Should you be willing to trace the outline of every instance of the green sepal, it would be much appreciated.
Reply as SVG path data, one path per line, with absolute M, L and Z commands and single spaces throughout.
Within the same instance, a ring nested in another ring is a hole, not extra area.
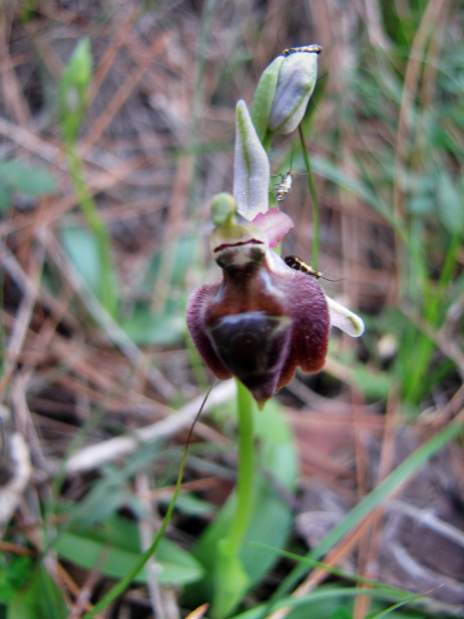
M 284 56 L 278 56 L 264 71 L 261 76 L 256 89 L 251 109 L 251 114 L 252 120 L 259 138 L 263 142 L 265 141 L 268 125 L 278 81 L 281 65 L 284 60 Z

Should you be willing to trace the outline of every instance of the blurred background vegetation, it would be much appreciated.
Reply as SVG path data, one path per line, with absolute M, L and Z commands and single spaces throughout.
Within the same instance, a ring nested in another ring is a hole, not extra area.
M 294 606 L 286 616 L 338 619 L 392 617 L 464 617 L 464 451 L 458 435 L 463 421 L 464 193 L 462 162 L 464 147 L 464 4 L 458 0 L 236 0 L 148 0 L 144 2 L 109 0 L 4 0 L 0 7 L 0 218 L 1 337 L 0 482 L 0 619 L 49 619 L 84 616 L 116 580 L 126 574 L 157 531 L 173 489 L 186 432 L 211 381 L 188 338 L 184 311 L 190 290 L 219 276 L 208 252 L 209 200 L 216 192 L 231 191 L 235 103 L 240 97 L 250 103 L 262 69 L 286 47 L 320 42 L 320 78 L 303 124 L 321 210 L 320 270 L 334 282 L 323 281 L 326 291 L 363 315 L 368 328 L 360 342 L 334 336 L 326 368 L 317 376 L 299 375 L 257 418 L 261 483 L 243 560 L 250 581 L 234 613 L 248 611 L 245 617 L 279 617 L 271 605 L 283 599 Z M 98 616 L 112 618 L 184 617 L 215 594 L 214 549 L 227 515 L 227 496 L 234 486 L 236 443 L 233 384 L 218 384 L 196 429 L 182 489 L 170 529 L 157 554 L 124 595 Z M 301 159 L 291 156 L 291 141 L 273 144 L 271 162 L 276 186 L 281 172 L 294 171 L 294 186 L 283 206 L 297 223 L 283 250 L 309 260 L 312 242 L 311 202 Z M 312 548 L 311 561 L 300 560 Z

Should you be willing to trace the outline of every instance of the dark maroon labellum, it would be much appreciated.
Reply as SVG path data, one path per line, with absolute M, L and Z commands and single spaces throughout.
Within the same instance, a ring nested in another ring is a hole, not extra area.
M 255 311 L 222 317 L 214 326 L 209 329 L 209 336 L 218 355 L 230 371 L 242 381 L 254 394 L 259 401 L 268 399 L 275 390 L 288 346 L 290 334 L 290 320 L 284 316 L 276 317 L 267 315 L 262 311 Z

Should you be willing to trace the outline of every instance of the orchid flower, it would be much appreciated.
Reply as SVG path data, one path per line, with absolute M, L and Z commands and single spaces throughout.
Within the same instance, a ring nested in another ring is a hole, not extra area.
M 211 252 L 222 273 L 222 281 L 203 286 L 193 293 L 188 304 L 187 323 L 194 342 L 205 362 L 215 375 L 222 379 L 235 376 L 246 386 L 260 405 L 290 381 L 298 367 L 307 372 L 316 372 L 323 367 L 327 352 L 330 327 L 335 326 L 354 337 L 360 336 L 364 329 L 363 321 L 349 310 L 326 296 L 317 279 L 305 273 L 289 267 L 274 249 L 293 226 L 291 218 L 276 208 L 269 209 L 268 199 L 270 176 L 269 161 L 244 102 L 240 100 L 236 109 L 236 134 L 234 172 L 234 195 L 220 194 L 211 202 L 215 227 L 211 239 Z

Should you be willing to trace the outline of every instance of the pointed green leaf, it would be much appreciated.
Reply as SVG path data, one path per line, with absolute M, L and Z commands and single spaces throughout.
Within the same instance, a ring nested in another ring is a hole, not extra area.
M 450 175 L 443 169 L 438 177 L 437 195 L 439 211 L 439 217 L 442 223 L 448 231 L 452 234 L 456 232 L 460 233 L 464 233 L 464 191 L 459 192 Z
M 113 516 L 101 524 L 82 528 L 75 526 L 60 534 L 54 547 L 59 556 L 85 569 L 96 569 L 106 576 L 114 578 L 121 578 L 131 571 L 140 558 L 141 550 L 137 523 L 118 516 Z M 197 581 L 203 574 L 203 570 L 200 564 L 190 554 L 168 539 L 164 538 L 160 542 L 156 559 L 156 563 L 159 567 L 158 579 L 161 584 L 172 585 L 183 585 Z M 145 571 L 141 571 L 134 581 L 145 583 L 147 578 Z
M 19 590 L 9 604 L 8 609 L 7 619 L 66 619 L 68 614 L 62 593 L 45 569 L 45 568 L 39 565 L 36 569 L 27 585 L 23 589 Z
M 7 194 L 11 191 L 15 191 L 33 197 L 35 197 L 54 192 L 57 186 L 55 178 L 51 172 L 42 166 L 33 164 L 29 164 L 18 159 L 0 161 L 0 188 Z M 0 196 L 0 205 L 2 201 Z

